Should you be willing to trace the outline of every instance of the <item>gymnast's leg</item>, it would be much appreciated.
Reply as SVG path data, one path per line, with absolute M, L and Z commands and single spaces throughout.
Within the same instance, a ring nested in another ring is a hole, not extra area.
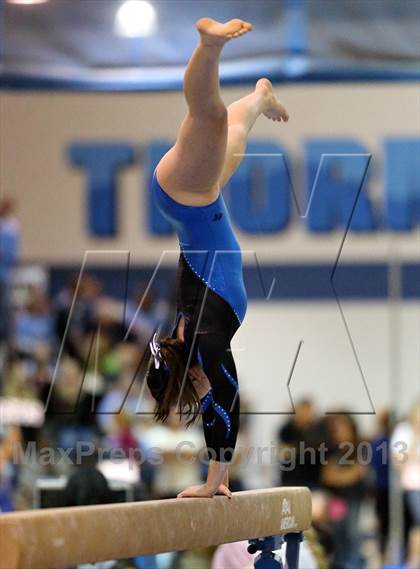
M 229 40 L 240 36 L 251 30 L 252 25 L 238 19 L 222 24 L 208 18 L 203 18 L 197 22 L 197 28 L 200 34 L 200 41 L 189 62 L 184 76 L 184 92 L 188 107 L 188 112 L 181 126 L 176 143 L 162 159 L 157 168 L 157 178 L 164 190 L 176 200 L 187 205 L 205 205 L 216 199 L 220 189 L 220 178 L 225 161 L 228 129 L 227 110 L 221 98 L 219 84 L 219 65 L 220 55 L 224 45 Z
M 238 167 L 246 150 L 248 135 L 258 117 L 262 114 L 273 121 L 288 122 L 289 116 L 284 106 L 279 102 L 274 93 L 271 82 L 267 78 L 262 78 L 257 83 L 254 92 L 235 102 L 228 107 L 228 134 L 226 156 L 220 180 L 221 188 L 225 185 Z

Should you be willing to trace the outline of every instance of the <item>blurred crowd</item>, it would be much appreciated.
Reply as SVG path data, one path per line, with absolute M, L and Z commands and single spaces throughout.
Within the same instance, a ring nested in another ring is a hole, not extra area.
M 393 546 L 400 549 L 398 557 L 411 568 L 420 567 L 420 403 L 416 403 L 403 421 L 394 422 L 388 411 L 382 411 L 376 417 L 376 432 L 370 437 L 362 436 L 353 416 L 345 409 L 331 415 L 318 415 L 313 401 L 304 399 L 296 405 L 294 416 L 279 428 L 280 483 L 284 485 L 307 485 L 312 489 L 314 525 L 317 529 L 321 542 L 331 554 L 330 569 L 372 567 L 370 554 L 366 547 L 370 531 L 369 524 L 364 523 L 363 517 L 368 518 L 374 512 L 374 539 L 377 551 L 375 566 L 385 567 Z M 400 523 L 402 530 L 401 540 L 393 533 Z M 393 508 L 390 502 L 391 495 L 402 497 L 400 501 L 396 500 Z
M 19 253 L 20 232 L 11 199 L 0 201 L 0 384 L 2 401 L 10 401 L 9 410 L 14 419 L 3 418 L 0 428 L 0 512 L 36 507 L 82 505 L 130 499 L 139 500 L 174 497 L 180 490 L 206 477 L 206 460 L 191 460 L 204 456 L 204 439 L 199 425 L 186 429 L 182 418 L 175 411 L 164 425 L 153 421 L 153 403 L 144 380 L 148 357 L 148 343 L 155 330 L 168 331 L 174 307 L 141 286 L 127 302 L 107 296 L 99 279 L 93 274 L 75 275 L 54 297 L 38 286 L 28 287 L 19 303 L 13 302 L 11 275 Z M 390 484 L 401 490 L 403 531 L 398 546 L 401 550 L 400 558 L 411 568 L 420 567 L 420 435 L 420 406 L 416 404 L 405 419 L 397 422 L 385 411 L 377 416 L 377 433 L 367 438 L 359 432 L 356 421 L 345 409 L 334 415 L 321 415 L 310 398 L 297 403 L 294 415 L 278 427 L 277 484 L 310 486 L 313 494 L 314 528 L 307 534 L 302 555 L 305 568 L 355 569 L 372 566 L 367 559 L 363 518 L 368 504 L 375 517 L 372 537 L 380 564 L 386 564 L 391 549 Z M 115 562 L 107 567 L 232 569 L 251 566 L 252 558 L 243 542 L 211 549 Z M 230 473 L 230 487 L 235 491 L 246 488 L 238 452 Z M 253 418 L 243 414 L 239 446 L 246 449 Z M 62 481 L 61 492 L 47 482 L 52 479 Z

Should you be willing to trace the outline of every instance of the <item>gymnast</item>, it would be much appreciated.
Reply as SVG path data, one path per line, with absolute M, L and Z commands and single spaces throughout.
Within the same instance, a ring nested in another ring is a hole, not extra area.
M 225 43 L 252 31 L 252 25 L 237 18 L 223 24 L 205 17 L 196 22 L 200 40 L 187 66 L 184 78 L 184 90 L 188 111 L 180 129 L 176 143 L 163 157 L 154 172 L 152 189 L 157 206 L 174 227 L 178 235 L 180 250 L 177 279 L 177 314 L 172 335 L 159 341 L 155 335 L 150 344 L 152 355 L 147 374 L 147 383 L 156 402 L 155 413 L 156 420 L 165 421 L 172 408 L 177 408 L 188 416 L 190 425 L 201 413 L 209 460 L 207 480 L 204 484 L 190 487 L 181 492 L 178 497 L 211 497 L 219 493 L 231 497 L 228 485 L 228 467 L 233 455 L 239 426 L 239 403 L 238 380 L 230 342 L 245 317 L 247 301 L 242 272 L 241 251 L 233 231 L 221 191 L 239 165 L 246 149 L 247 137 L 258 116 L 262 114 L 275 121 L 288 121 L 288 113 L 274 95 L 270 80 L 263 78 L 258 81 L 253 92 L 226 108 L 221 98 L 218 71 L 220 54 Z

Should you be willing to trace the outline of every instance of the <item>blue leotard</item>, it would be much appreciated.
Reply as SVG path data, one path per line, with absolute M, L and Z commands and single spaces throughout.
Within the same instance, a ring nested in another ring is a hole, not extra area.
M 243 280 L 241 249 L 232 228 L 229 215 L 221 193 L 214 202 L 206 206 L 189 206 L 180 204 L 170 197 L 162 188 L 159 183 L 155 172 L 153 178 L 153 187 L 154 197 L 161 212 L 172 224 L 178 236 L 181 251 L 193 272 L 212 290 L 228 302 L 240 322 L 244 320 L 247 304 L 247 297 Z
M 241 251 L 233 231 L 224 201 L 221 195 L 211 205 L 197 207 L 182 205 L 170 197 L 160 186 L 155 173 L 153 179 L 154 198 L 162 214 L 170 221 L 177 233 L 181 251 L 178 268 L 177 287 L 177 317 L 174 329 L 175 336 L 180 315 L 184 316 L 184 332 L 185 342 L 194 358 L 189 365 L 197 362 L 205 372 L 212 388 L 201 401 L 204 434 L 209 453 L 209 459 L 229 462 L 232 458 L 238 433 L 240 405 L 237 373 L 230 345 L 231 340 L 245 316 L 247 301 L 242 272 Z

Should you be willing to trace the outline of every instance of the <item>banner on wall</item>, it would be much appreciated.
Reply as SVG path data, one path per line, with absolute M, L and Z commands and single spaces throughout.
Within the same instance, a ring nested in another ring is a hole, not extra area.
M 385 138 L 382 147 L 383 155 L 381 176 L 383 183 L 381 199 L 379 203 L 373 201 L 370 189 L 371 172 L 370 168 L 371 154 L 364 144 L 354 140 L 341 138 L 309 139 L 303 145 L 303 184 L 299 187 L 292 173 L 287 149 L 271 140 L 250 142 L 241 165 L 224 190 L 233 224 L 246 235 L 276 235 L 290 228 L 295 211 L 308 232 L 315 234 L 327 234 L 338 229 L 369 233 L 381 231 L 409 232 L 420 225 L 420 138 Z M 85 171 L 86 187 L 85 211 L 88 232 L 92 238 L 111 238 L 118 235 L 118 175 L 121 169 L 134 165 L 136 152 L 131 144 L 104 142 L 74 143 L 69 146 L 68 156 L 71 164 Z M 163 236 L 172 234 L 173 228 L 157 209 L 151 192 L 143 192 L 147 200 L 147 226 L 151 236 Z M 159 142 L 146 145 L 142 153 L 146 184 L 150 186 L 155 166 L 172 144 Z

